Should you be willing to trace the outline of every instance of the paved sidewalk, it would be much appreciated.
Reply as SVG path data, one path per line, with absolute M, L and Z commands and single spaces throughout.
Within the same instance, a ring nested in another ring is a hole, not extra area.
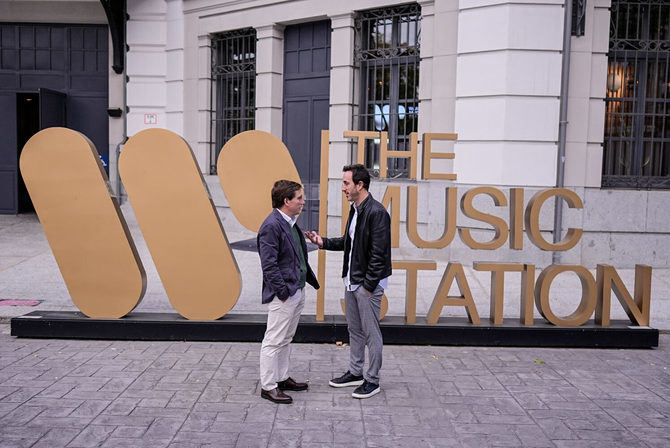
M 244 343 L 28 340 L 9 337 L 9 325 L 0 325 L 0 447 L 85 447 L 89 446 L 162 447 L 228 446 L 251 447 L 331 446 L 548 447 L 670 447 L 670 357 L 667 350 L 670 334 L 662 334 L 658 350 L 615 350 L 385 346 L 381 393 L 363 402 L 350 397 L 351 390 L 331 389 L 326 381 L 346 369 L 349 348 L 335 345 L 295 344 L 292 366 L 295 379 L 310 379 L 310 391 L 292 393 L 295 402 L 289 406 L 273 404 L 259 398 L 258 359 L 260 344 Z M 0 299 L 42 299 L 38 307 L 0 307 L 0 321 L 35 310 L 75 310 L 36 215 L 0 216 Z M 122 208 L 148 275 L 147 295 L 136 310 L 168 312 L 172 310 L 129 206 Z M 232 312 L 266 312 L 260 304 L 260 270 L 257 253 L 234 251 L 243 277 L 243 291 Z M 652 289 L 652 327 L 670 330 L 670 270 L 654 270 Z M 340 314 L 341 285 L 336 281 L 342 254 L 329 254 L 326 290 L 326 314 Z M 489 277 L 466 266 L 466 273 L 482 320 L 488 316 Z M 438 271 L 420 273 L 417 313 L 425 315 L 445 266 L 438 263 Z M 555 304 L 557 311 L 567 314 L 575 310 L 579 286 L 569 280 L 552 284 L 552 295 L 572 298 Z M 394 274 L 389 290 L 389 315 L 403 315 L 405 275 Z M 518 281 L 512 273 L 506 282 L 505 319 L 518 319 Z M 305 314 L 315 314 L 315 292 L 309 288 Z M 230 242 L 253 237 L 249 231 L 227 232 Z M 632 290 L 633 270 L 618 271 Z M 612 318 L 626 318 L 614 300 Z M 465 315 L 461 310 L 450 310 L 445 315 Z
M 258 343 L 133 342 L 42 340 L 17 339 L 8 335 L 8 326 L 2 324 L 0 338 L 0 447 L 294 447 L 406 447 L 557 447 L 562 448 L 670 447 L 670 373 L 669 334 L 661 335 L 660 348 L 653 350 L 622 350 L 387 346 L 384 350 L 381 393 L 366 400 L 352 399 L 350 389 L 331 389 L 326 381 L 346 368 L 349 348 L 335 345 L 297 344 L 293 348 L 292 376 L 310 381 L 310 391 L 291 393 L 295 401 L 290 405 L 278 405 L 259 398 Z

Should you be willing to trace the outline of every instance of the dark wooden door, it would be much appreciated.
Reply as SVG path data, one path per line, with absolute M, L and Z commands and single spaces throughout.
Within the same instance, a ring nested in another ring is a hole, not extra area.
M 18 212 L 18 197 L 17 180 L 18 166 L 17 149 L 16 96 L 15 92 L 0 92 L 0 185 L 0 214 L 14 214 Z
M 39 116 L 40 130 L 52 127 L 62 127 L 66 126 L 66 96 L 64 93 L 44 88 L 39 88 Z
M 305 230 L 317 230 L 319 209 L 318 204 L 320 172 L 320 131 L 329 128 L 330 53 L 331 26 L 328 20 L 289 26 L 285 27 L 284 42 L 284 89 L 283 112 L 283 140 L 290 152 L 304 185 L 307 201 L 298 224 Z

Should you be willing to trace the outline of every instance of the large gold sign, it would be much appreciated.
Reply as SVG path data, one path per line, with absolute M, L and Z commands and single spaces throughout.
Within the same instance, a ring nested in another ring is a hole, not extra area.
M 124 219 L 117 202 L 108 192 L 108 180 L 93 143 L 82 134 L 65 128 L 49 128 L 34 135 L 26 144 L 21 154 L 20 167 L 23 178 L 73 302 L 86 316 L 98 318 L 119 318 L 133 310 L 143 297 L 146 287 L 146 275 Z
M 220 318 L 233 308 L 241 291 L 241 278 L 239 270 L 214 206 L 207 193 L 203 179 L 189 145 L 179 135 L 163 129 L 147 129 L 136 134 L 126 143 L 119 159 L 119 171 L 138 222 L 172 306 L 183 316 L 189 319 L 206 320 Z
M 22 174 L 75 306 L 91 318 L 120 318 L 132 310 L 143 297 L 147 279 L 118 205 L 107 189 L 108 181 L 94 145 L 82 134 L 63 128 L 50 128 L 32 136 L 23 150 L 20 163 Z M 152 129 L 139 132 L 126 143 L 119 161 L 120 174 L 132 206 L 172 306 L 187 319 L 211 320 L 220 318 L 233 308 L 241 292 L 241 277 L 226 235 L 211 201 L 191 148 L 180 136 L 164 129 Z M 494 324 L 503 324 L 504 281 L 506 272 L 521 272 L 519 319 L 522 326 L 533 325 L 534 307 L 550 323 L 559 326 L 582 326 L 595 313 L 595 323 L 608 327 L 612 290 L 634 325 L 649 326 L 650 313 L 651 267 L 637 264 L 632 296 L 612 266 L 598 265 L 596 279 L 584 266 L 552 265 L 542 270 L 535 281 L 535 265 L 524 263 L 475 263 L 474 270 L 491 272 L 490 321 Z M 524 208 L 524 189 L 511 187 L 508 198 L 503 191 L 492 187 L 475 187 L 461 196 L 460 211 L 465 217 L 488 224 L 495 234 L 489 241 L 477 241 L 466 227 L 457 230 L 458 188 L 445 186 L 445 214 L 443 234 L 436 240 L 427 241 L 418 233 L 418 186 L 406 186 L 406 234 L 416 248 L 445 248 L 457 235 L 471 249 L 495 250 L 507 243 L 512 250 L 522 250 L 524 230 L 532 244 L 545 251 L 566 251 L 578 244 L 583 230 L 571 227 L 562 241 L 550 244 L 540 233 L 539 217 L 543 205 L 551 198 L 564 200 L 570 208 L 583 209 L 582 199 L 570 189 L 552 188 L 537 192 Z M 233 214 L 248 229 L 256 231 L 271 209 L 268 191 L 276 180 L 286 178 L 301 182 L 288 150 L 278 138 L 261 131 L 247 131 L 232 138 L 223 148 L 217 161 L 218 175 Z M 446 267 L 426 317 L 428 324 L 436 324 L 445 307 L 463 307 L 473 325 L 481 322 L 462 264 L 451 261 Z M 408 158 L 410 179 L 418 178 L 418 134 L 411 134 L 409 151 L 389 151 L 386 132 L 346 131 L 343 136 L 357 140 L 357 162 L 364 162 L 365 139 L 380 139 L 380 176 L 385 177 L 388 158 Z M 553 279 L 565 273 L 577 275 L 581 285 L 581 300 L 576 310 L 568 316 L 555 315 L 548 296 Z M 407 324 L 415 324 L 418 271 L 438 269 L 434 260 L 393 260 L 393 270 L 406 270 L 405 315 Z M 454 153 L 432 151 L 436 140 L 456 140 L 456 134 L 428 133 L 423 135 L 421 179 L 456 179 L 456 173 L 436 173 L 430 162 L 435 159 L 454 159 Z M 322 131 L 319 233 L 326 237 L 329 131 Z M 401 186 L 391 185 L 383 192 L 382 203 L 390 210 L 392 247 L 399 247 Z M 495 207 L 509 207 L 509 220 L 477 210 L 474 205 L 478 195 L 492 201 Z M 317 292 L 316 320 L 324 321 L 325 287 Z M 325 285 L 325 252 L 318 252 L 318 276 L 321 286 Z M 342 205 L 342 230 L 347 219 L 348 204 Z M 448 295 L 455 280 L 460 295 Z M 389 306 L 384 296 L 383 310 Z

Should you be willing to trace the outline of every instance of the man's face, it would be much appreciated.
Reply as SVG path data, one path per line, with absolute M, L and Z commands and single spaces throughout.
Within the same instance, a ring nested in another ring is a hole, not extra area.
M 359 196 L 360 189 L 354 183 L 352 177 L 352 171 L 344 171 L 343 174 L 342 192 L 344 193 L 346 197 L 349 202 L 356 202 Z
M 289 200 L 285 199 L 284 202 L 288 215 L 292 217 L 297 217 L 301 212 L 304 205 L 306 201 L 304 195 L 303 189 L 301 189 L 294 192 L 293 198 Z

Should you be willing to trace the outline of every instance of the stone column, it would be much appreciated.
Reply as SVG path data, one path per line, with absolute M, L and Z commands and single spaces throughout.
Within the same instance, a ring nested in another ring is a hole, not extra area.
M 475 2 L 460 0 L 458 16 L 458 42 L 455 119 L 455 131 L 460 135 L 455 150 L 454 170 L 458 174 L 458 183 L 508 185 L 554 186 L 556 177 L 556 167 L 563 26 L 563 5 L 552 0 L 537 0 L 531 3 L 491 0 Z
M 278 25 L 268 25 L 256 28 L 257 35 L 256 62 L 256 104 L 255 129 L 268 132 L 282 139 L 282 112 L 283 90 L 283 27 Z
M 184 73 L 183 69 L 184 49 L 184 35 L 183 0 L 167 0 L 166 25 L 166 127 L 171 130 L 183 136 L 183 85 Z
M 330 145 L 329 169 L 328 178 L 337 180 L 330 181 L 329 196 L 330 211 L 340 214 L 341 202 L 340 182 L 342 166 L 353 162 L 350 151 L 351 147 L 350 140 L 343 137 L 344 131 L 354 129 L 353 123 L 354 105 L 357 101 L 355 94 L 358 90 L 354 85 L 355 76 L 354 55 L 354 17 L 352 13 L 330 16 L 332 29 L 331 42 L 330 106 L 329 115 Z

